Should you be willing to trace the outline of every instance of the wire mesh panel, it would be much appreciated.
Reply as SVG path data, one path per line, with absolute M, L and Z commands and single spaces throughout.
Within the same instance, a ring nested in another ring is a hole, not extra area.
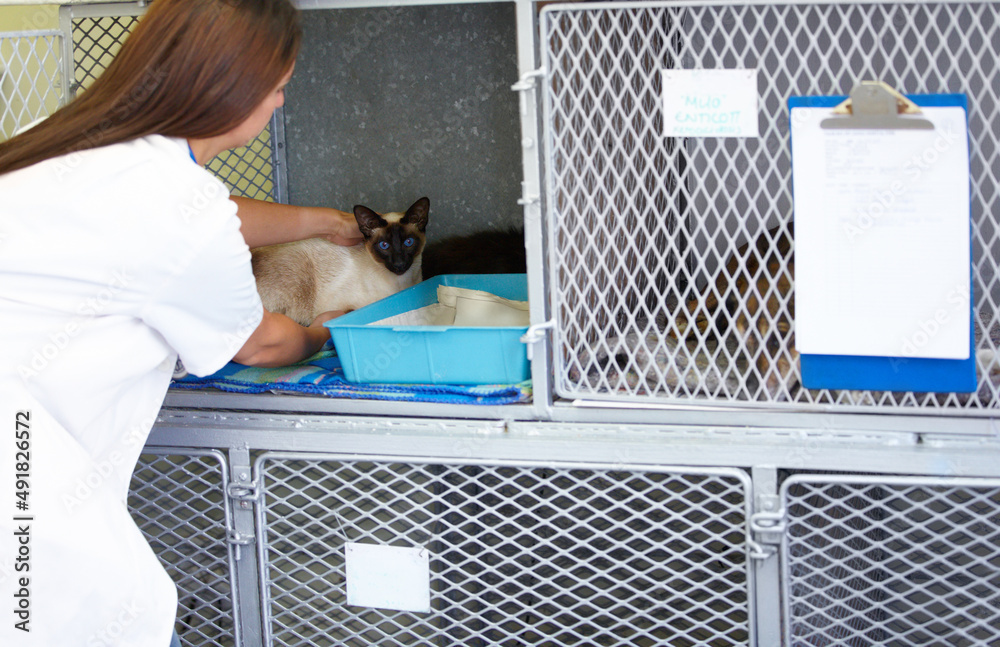
M 547 215 L 552 241 L 549 251 L 551 303 L 556 321 L 554 385 L 564 397 L 814 409 L 834 404 L 845 410 L 944 408 L 987 414 L 999 404 L 997 345 L 1000 334 L 997 213 L 1000 166 L 996 134 L 1000 129 L 996 89 L 1000 84 L 1000 3 L 747 3 L 616 3 L 546 6 L 540 25 L 546 72 L 543 92 L 547 139 Z M 969 99 L 976 348 L 980 351 L 978 392 L 968 395 L 802 389 L 794 336 L 794 282 L 791 171 L 787 101 L 790 96 L 846 95 L 858 81 L 878 78 L 906 93 L 965 93 Z M 757 70 L 759 138 L 668 138 L 663 135 L 662 73 L 665 69 L 754 69 Z
M 19 130 L 39 118 L 47 115 L 59 107 L 64 97 L 64 85 L 62 79 L 62 34 L 56 31 L 35 31 L 0 34 L 0 142 L 8 139 Z
M 742 472 L 637 471 L 627 468 L 419 464 L 358 457 L 343 460 L 318 456 L 274 454 L 262 457 L 257 466 L 263 486 L 259 536 L 263 597 L 270 645 L 611 645 L 743 645 L 752 643 L 751 594 L 746 529 L 749 480 Z M 344 549 L 347 542 L 421 548 L 429 552 L 430 612 L 399 611 L 348 604 Z
M 122 44 L 139 20 L 139 15 L 84 17 L 72 21 L 73 35 L 73 53 L 75 80 L 73 88 L 74 97 L 81 89 L 89 88 L 92 83 L 105 70 L 119 50 Z
M 233 568 L 227 538 L 230 521 L 229 503 L 226 495 L 227 475 L 225 458 L 220 452 L 172 449 L 159 451 L 148 450 L 141 456 L 132 478 L 129 501 L 132 516 L 178 588 L 178 610 L 177 631 L 184 645 L 197 646 L 238 645 L 234 620 Z
M 142 17 L 131 15 L 125 16 L 110 15 L 73 18 L 72 28 L 75 75 L 74 91 L 87 88 L 106 69 L 128 35 Z M 222 153 L 208 163 L 207 168 L 228 186 L 233 195 L 264 200 L 273 200 L 275 195 L 274 164 L 274 147 L 270 124 L 257 138 L 244 147 Z
M 936 480 L 795 476 L 782 486 L 787 526 L 783 547 L 786 645 L 886 646 L 935 645 L 995 645 L 1000 634 L 1000 482 L 968 479 Z

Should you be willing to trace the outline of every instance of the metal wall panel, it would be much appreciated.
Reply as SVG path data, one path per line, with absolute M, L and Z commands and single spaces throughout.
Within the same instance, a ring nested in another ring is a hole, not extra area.
M 523 219 L 519 203 L 522 176 L 518 96 L 509 89 L 518 80 L 514 5 L 510 2 L 457 3 L 416 6 L 394 3 L 379 8 L 313 10 L 303 11 L 304 45 L 286 94 L 285 127 L 288 150 L 289 198 L 295 204 L 316 204 L 350 210 L 354 204 L 365 204 L 378 211 L 402 211 L 422 195 L 430 197 L 429 241 L 481 230 L 521 225 Z

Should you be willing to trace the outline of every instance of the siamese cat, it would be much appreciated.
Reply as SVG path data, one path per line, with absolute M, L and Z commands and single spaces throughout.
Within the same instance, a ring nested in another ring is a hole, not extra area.
M 427 244 L 422 254 L 422 272 L 425 280 L 441 274 L 473 274 L 526 273 L 526 254 L 523 228 L 509 228 L 504 230 L 484 230 L 461 236 L 455 236 Z
M 393 212 L 382 215 L 360 204 L 354 207 L 354 214 L 364 239 L 362 244 L 346 247 L 318 238 L 252 249 L 252 268 L 263 305 L 269 311 L 286 315 L 302 325 L 309 325 L 319 314 L 333 310 L 354 310 L 416 284 L 422 280 L 421 259 L 429 213 L 429 199 L 423 196 L 403 213 Z

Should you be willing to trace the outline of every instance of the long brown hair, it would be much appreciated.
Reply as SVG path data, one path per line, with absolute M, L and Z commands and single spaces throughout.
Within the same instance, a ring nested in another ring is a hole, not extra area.
M 152 134 L 186 138 L 204 138 L 224 134 L 244 121 L 267 95 L 275 89 L 296 58 L 301 40 L 297 9 L 287 0 L 156 0 L 103 74 L 80 96 L 35 127 L 0 144 L 0 175 L 56 156 L 124 141 Z

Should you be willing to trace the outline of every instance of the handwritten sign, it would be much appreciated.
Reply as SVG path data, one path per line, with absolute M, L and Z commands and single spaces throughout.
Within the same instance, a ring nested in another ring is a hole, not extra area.
M 745 69 L 723 69 L 719 70 L 662 70 L 665 136 L 673 137 L 759 137 L 757 71 Z

